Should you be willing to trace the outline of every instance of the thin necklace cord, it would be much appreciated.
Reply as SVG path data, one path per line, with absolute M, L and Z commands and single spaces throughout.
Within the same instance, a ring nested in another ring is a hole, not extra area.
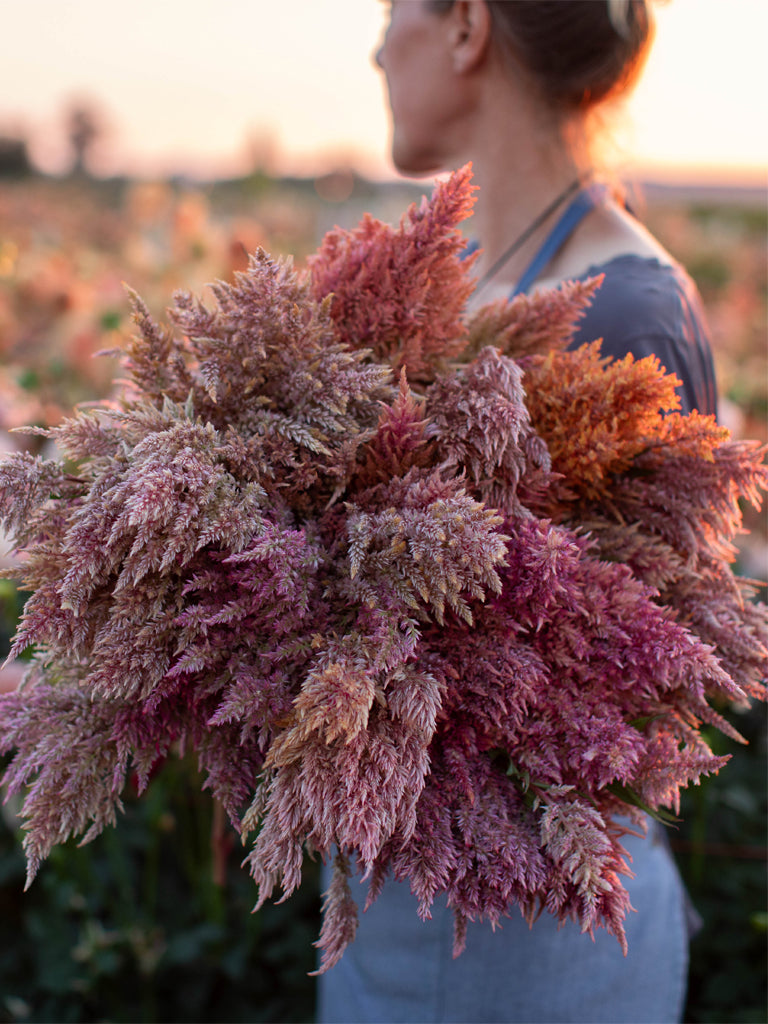
M 538 229 L 571 195 L 585 185 L 586 179 L 580 176 L 570 183 L 528 226 L 501 255 L 481 278 L 475 288 L 475 295 L 479 292 L 527 241 Z

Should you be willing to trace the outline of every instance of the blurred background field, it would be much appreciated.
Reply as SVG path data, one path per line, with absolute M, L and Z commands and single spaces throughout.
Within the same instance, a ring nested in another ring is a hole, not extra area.
M 141 805 L 128 794 L 120 828 L 81 850 L 72 845 L 55 851 L 29 892 L 22 893 L 24 870 L 13 804 L 5 807 L 0 836 L 0 1021 L 311 1021 L 313 1016 L 313 948 L 320 918 L 316 876 L 311 874 L 298 897 L 251 915 L 254 887 L 239 865 L 243 853 L 200 793 L 194 766 L 183 762 L 162 768 Z M 208 182 L 90 177 L 82 165 L 60 178 L 34 172 L 21 149 L 6 145 L 0 187 L 0 450 L 41 449 L 42 439 L 10 432 L 21 425 L 54 425 L 79 402 L 106 397 L 119 367 L 116 359 L 95 353 L 119 348 L 131 329 L 124 281 L 139 293 L 159 318 L 177 287 L 201 292 L 213 279 L 230 279 L 256 247 L 302 261 L 334 224 L 351 228 L 366 210 L 391 222 L 425 189 L 416 183 L 372 181 L 346 166 L 318 177 L 280 177 L 258 168 L 246 176 Z M 750 740 L 725 771 L 686 796 L 682 823 L 669 834 L 702 924 L 694 942 L 687 1021 L 765 1021 L 766 1012 L 766 732 L 763 708 L 735 722 Z M 722 418 L 737 437 L 768 440 L 768 227 L 765 189 L 638 183 L 634 190 L 637 210 L 658 238 L 687 266 L 702 292 L 710 323 L 720 386 Z M 765 580 L 768 563 L 765 515 L 750 513 L 738 548 L 742 574 Z M 6 651 L 24 598 L 10 581 L 0 581 L 0 658 Z M 730 752 L 734 745 L 714 737 L 716 749 Z

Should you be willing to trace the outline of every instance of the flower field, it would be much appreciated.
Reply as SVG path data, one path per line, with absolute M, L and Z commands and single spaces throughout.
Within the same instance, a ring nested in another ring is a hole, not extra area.
M 165 184 L 130 184 L 116 193 L 92 187 L 41 182 L 0 188 L 0 389 L 0 423 L 5 430 L 28 423 L 53 424 L 78 401 L 103 396 L 112 378 L 115 364 L 93 357 L 96 352 L 119 345 L 128 310 L 123 281 L 141 290 L 150 304 L 160 305 L 180 286 L 196 288 L 245 266 L 245 251 L 269 241 L 263 226 L 253 217 L 215 218 L 202 191 L 177 192 Z M 299 243 L 306 226 L 298 216 L 286 227 L 290 243 Z
M 161 426 L 180 430 L 185 415 L 182 405 L 192 383 L 180 355 L 184 348 L 169 349 L 158 363 L 165 346 L 149 315 L 163 319 L 163 308 L 169 304 L 171 294 L 177 287 L 203 293 L 204 284 L 218 278 L 222 282 L 234 282 L 234 272 L 246 268 L 247 254 L 259 245 L 276 255 L 282 252 L 294 254 L 300 262 L 316 250 L 322 235 L 337 220 L 344 225 L 359 220 L 360 207 L 354 203 L 335 207 L 322 197 L 323 190 L 313 190 L 306 183 L 278 183 L 261 180 L 242 183 L 228 188 L 182 189 L 165 184 L 132 184 L 120 186 L 105 183 L 90 187 L 73 183 L 34 182 L 16 183 L 0 190 L 0 405 L 4 445 L 7 449 L 25 447 L 30 457 L 52 446 L 50 433 L 36 435 L 12 434 L 12 428 L 23 424 L 54 427 L 75 403 L 108 397 L 117 365 L 113 357 L 94 358 L 95 352 L 119 348 L 134 331 L 129 327 L 129 303 L 121 282 L 125 281 L 142 296 L 145 303 L 137 312 L 144 342 L 134 344 L 131 371 L 137 384 L 151 397 L 150 406 L 165 395 L 172 399 L 162 412 L 137 412 L 133 428 L 143 438 L 142 432 L 159 430 L 151 424 L 169 415 L 174 422 Z M 447 665 L 444 672 L 439 654 L 443 646 L 436 627 L 443 625 L 443 609 L 446 601 L 456 616 L 456 636 L 464 636 L 458 619 L 473 620 L 461 590 L 477 598 L 478 586 L 467 575 L 469 568 L 448 572 L 450 587 L 439 592 L 423 581 L 412 595 L 402 590 L 394 578 L 391 582 L 378 555 L 377 545 L 387 542 L 392 528 L 396 534 L 393 546 L 402 532 L 397 553 L 416 544 L 406 530 L 416 531 L 414 537 L 418 534 L 423 516 L 433 515 L 433 508 L 464 500 L 467 509 L 475 514 L 453 485 L 438 479 L 438 466 L 453 462 L 458 469 L 470 466 L 479 495 L 488 496 L 490 504 L 502 509 L 506 497 L 507 532 L 519 530 L 526 544 L 539 544 L 541 541 L 528 529 L 525 518 L 519 520 L 515 488 L 519 477 L 524 501 L 536 502 L 542 478 L 537 476 L 533 443 L 521 426 L 519 451 L 506 453 L 505 443 L 499 447 L 499 466 L 504 469 L 500 478 L 490 465 L 497 455 L 485 450 L 486 432 L 481 432 L 476 454 L 469 434 L 456 433 L 449 421 L 455 397 L 456 414 L 463 408 L 463 387 L 480 409 L 487 400 L 501 402 L 500 398 L 494 398 L 492 380 L 505 381 L 504 387 L 512 389 L 506 399 L 510 421 L 524 423 L 519 406 L 513 407 L 512 370 L 504 370 L 500 361 L 506 357 L 479 354 L 463 381 L 434 383 L 429 360 L 439 360 L 441 341 L 435 334 L 417 342 L 437 346 L 435 352 L 419 346 L 408 353 L 408 366 L 418 368 L 418 359 L 422 357 L 427 403 L 434 402 L 433 423 L 427 444 L 426 435 L 422 438 L 423 427 L 403 380 L 399 397 L 373 433 L 369 433 L 374 406 L 362 398 L 368 389 L 372 401 L 377 398 L 381 384 L 375 367 L 365 371 L 367 376 L 354 377 L 357 372 L 354 360 L 348 364 L 349 383 L 343 385 L 359 404 L 350 406 L 348 415 L 341 390 L 334 399 L 333 417 L 326 411 L 311 414 L 319 425 L 327 423 L 330 431 L 348 431 L 347 449 L 342 445 L 334 455 L 311 433 L 291 425 L 291 402 L 265 407 L 249 409 L 238 402 L 239 389 L 229 385 L 243 379 L 246 391 L 250 364 L 257 358 L 242 358 L 230 350 L 238 337 L 240 317 L 250 317 L 244 276 L 234 289 L 223 283 L 212 291 L 227 311 L 219 320 L 182 299 L 175 316 L 201 354 L 201 381 L 194 382 L 196 409 L 209 409 L 206 413 L 214 423 L 220 405 L 216 389 L 224 388 L 222 400 L 233 405 L 227 416 L 230 418 L 216 429 L 228 429 L 227 424 L 236 423 L 242 418 L 243 440 L 239 440 L 231 431 L 226 442 L 232 449 L 217 448 L 217 452 L 225 451 L 227 474 L 247 470 L 247 458 L 274 459 L 278 470 L 267 499 L 283 510 L 267 530 L 270 537 L 273 526 L 276 538 L 289 520 L 289 514 L 308 518 L 310 497 L 307 497 L 308 480 L 317 489 L 317 505 L 311 514 L 319 516 L 314 557 L 320 558 L 321 542 L 330 544 L 328 557 L 340 557 L 345 566 L 346 548 L 335 538 L 348 528 L 350 558 L 353 569 L 349 578 L 341 572 L 332 598 L 339 605 L 335 612 L 326 598 L 317 607 L 327 609 L 323 614 L 338 616 L 337 630 L 346 629 L 348 601 L 365 598 L 364 603 L 379 600 L 387 607 L 398 608 L 398 616 L 411 615 L 406 609 L 418 609 L 419 596 L 434 611 L 434 622 L 428 629 L 426 612 L 418 612 L 409 634 L 393 638 L 390 655 L 396 668 L 398 658 L 413 659 L 418 629 L 423 629 L 427 645 L 424 649 L 424 672 L 422 690 L 428 680 L 433 685 L 435 701 L 439 703 L 440 694 L 447 693 L 445 709 L 450 709 L 451 682 Z M 254 941 L 230 943 L 230 924 L 236 916 L 230 913 L 228 900 L 241 890 L 231 884 L 230 862 L 240 859 L 232 849 L 232 836 L 214 809 L 211 819 L 206 808 L 191 817 L 172 798 L 180 779 L 183 786 L 183 766 L 174 774 L 162 768 L 160 783 L 153 782 L 153 790 L 168 797 L 164 804 L 146 801 L 134 808 L 129 799 L 129 814 L 144 815 L 144 827 L 137 827 L 135 846 L 131 847 L 131 829 L 122 834 L 126 840 L 108 838 L 106 833 L 83 855 L 67 848 L 52 855 L 49 877 L 59 881 L 52 889 L 53 881 L 41 887 L 37 883 L 29 897 L 32 902 L 22 903 L 11 886 L 8 893 L 3 892 L 13 911 L 6 918 L 23 920 L 15 929 L 34 942 L 35 912 L 45 914 L 40 901 L 47 898 L 54 903 L 62 899 L 62 893 L 69 892 L 66 908 L 58 904 L 68 927 L 78 935 L 66 969 L 53 976 L 44 961 L 35 961 L 36 967 L 22 959 L 27 954 L 23 948 L 17 952 L 17 962 L 9 958 L 5 967 L 0 963 L 0 972 L 5 969 L 18 976 L 40 979 L 26 988 L 17 984 L 1 1009 L 9 1020 L 46 1020 L 45 1014 L 56 1015 L 61 1019 L 100 1019 L 107 1014 L 111 1019 L 166 1019 L 184 1013 L 168 987 L 168 973 L 186 968 L 195 973 L 201 957 L 212 956 L 215 964 L 206 975 L 211 987 L 198 1002 L 198 1016 L 195 1019 L 254 1019 L 231 1001 L 231 986 L 236 984 L 243 995 L 245 965 L 254 959 L 259 962 L 275 959 L 275 952 L 272 946 L 280 948 L 280 941 L 273 942 L 267 951 L 262 930 L 267 919 L 260 915 L 256 919 L 258 936 L 246 929 Z M 731 203 L 717 208 L 710 205 L 670 205 L 669 202 L 647 210 L 647 218 L 666 245 L 689 266 L 704 295 L 711 319 L 717 361 L 724 401 L 723 416 L 735 437 L 765 439 L 766 368 L 765 322 L 766 324 L 765 219 L 758 210 Z M 765 756 L 763 721 L 752 712 L 732 712 L 739 720 L 734 723 L 741 732 L 752 740 L 749 757 L 739 756 L 739 770 L 722 785 L 716 775 L 712 781 L 715 785 L 700 786 L 683 808 L 685 823 L 673 839 L 695 901 L 701 895 L 711 895 L 712 879 L 709 873 L 714 858 L 728 857 L 731 870 L 719 874 L 727 874 L 730 882 L 743 877 L 743 889 L 730 892 L 721 905 L 707 906 L 703 931 L 694 958 L 689 1016 L 691 1020 L 715 1020 L 722 1011 L 723 992 L 716 987 L 718 957 L 712 938 L 721 938 L 722 927 L 713 928 L 713 923 L 727 906 L 727 927 L 732 927 L 743 938 L 745 933 L 753 940 L 743 947 L 740 958 L 741 973 L 731 963 L 726 963 L 729 999 L 732 999 L 732 984 L 743 975 L 743 992 L 739 1004 L 743 1007 L 746 1021 L 760 1001 L 760 982 L 752 965 L 756 960 L 766 920 L 759 915 L 765 903 L 754 890 L 754 875 L 748 869 L 754 866 L 759 857 L 760 817 L 766 809 L 760 774 L 761 759 Z M 350 312 L 344 313 L 346 278 L 356 248 L 366 231 L 383 231 L 382 237 L 388 237 L 385 230 L 369 226 L 355 242 L 352 235 L 337 234 L 309 261 L 317 299 L 332 293 L 336 296 L 332 307 L 326 303 L 323 314 L 312 312 L 317 307 L 305 306 L 314 335 L 291 335 L 300 321 L 300 302 L 309 302 L 306 294 L 281 273 L 264 265 L 253 279 L 255 289 L 265 289 L 260 294 L 272 297 L 275 287 L 282 309 L 274 323 L 279 324 L 278 344 L 273 341 L 270 358 L 280 387 L 305 387 L 312 374 L 325 371 L 323 366 L 329 350 L 311 348 L 332 330 L 327 316 L 334 315 L 340 330 L 367 337 L 368 324 L 353 325 L 350 316 L 359 314 L 376 320 L 378 305 L 374 303 L 370 311 L 357 302 L 350 305 Z M 305 755 L 324 759 L 327 745 L 332 744 L 336 735 L 332 730 L 340 724 L 318 719 L 314 692 L 336 686 L 334 672 L 341 671 L 343 659 L 338 654 L 327 664 L 323 661 L 295 707 L 298 717 L 295 722 L 287 712 L 290 706 L 290 697 L 280 698 L 284 703 L 269 713 L 264 725 L 275 738 L 267 764 L 283 782 L 276 781 L 271 803 L 280 799 L 280 785 L 285 789 L 286 799 L 294 799 L 294 768 Z M 87 417 L 80 421 L 80 428 L 73 427 L 56 435 L 74 455 L 91 450 L 98 455 L 93 464 L 96 475 L 107 467 L 108 458 L 115 458 L 115 472 L 122 472 L 123 458 L 137 440 L 116 442 L 117 434 L 108 430 L 100 433 Z M 394 709 L 399 698 L 403 709 L 393 711 L 395 727 L 413 733 L 413 750 L 422 745 L 422 733 L 432 735 L 435 725 L 428 717 L 417 721 L 412 711 L 405 713 L 412 688 L 415 695 L 411 668 L 395 669 L 387 663 L 376 668 L 382 673 L 382 686 L 395 687 L 386 693 Z M 167 885 L 164 879 L 169 869 L 173 873 L 173 860 L 152 843 L 165 829 L 174 845 L 177 858 L 193 881 L 194 902 L 201 901 L 184 920 L 159 900 Z M 514 796 L 523 821 L 531 807 L 518 795 L 520 772 L 506 772 L 506 782 L 486 758 L 485 747 L 494 750 L 505 742 L 501 731 L 510 721 L 510 716 L 487 722 L 487 734 L 481 747 L 483 777 L 499 788 L 499 805 Z M 45 563 L 45 552 L 32 555 L 30 566 L 33 575 L 38 569 L 45 584 L 40 591 L 41 596 L 32 608 L 25 627 L 31 637 L 36 629 L 42 638 L 53 637 L 55 630 L 45 606 L 45 591 L 54 596 L 59 591 L 55 559 Z M 471 528 L 477 532 L 477 567 L 469 566 L 483 585 L 500 592 L 501 586 L 493 567 L 502 557 L 495 522 L 478 520 Z M 421 481 L 417 500 L 426 502 L 424 508 L 404 504 L 401 518 L 388 522 L 393 509 L 379 509 L 377 502 L 397 503 L 387 489 L 391 484 L 377 476 L 381 452 L 389 458 L 391 455 L 395 488 L 397 490 L 397 475 L 401 474 L 404 481 Z M 297 928 L 307 918 L 314 920 L 316 908 L 310 893 L 307 901 L 299 901 L 297 909 L 277 929 L 287 943 L 277 958 L 282 964 L 294 965 L 302 960 L 299 946 L 306 947 L 306 938 L 299 942 Z M 354 446 L 367 436 L 373 461 L 358 461 L 359 469 L 353 474 L 349 502 L 359 501 L 359 509 L 352 514 L 353 505 L 346 504 L 347 512 L 332 508 L 334 487 L 341 493 L 339 485 L 331 485 L 332 479 L 348 479 L 351 471 L 342 470 Z M 72 635 L 79 631 L 85 653 L 88 628 L 84 614 L 90 597 L 88 579 L 97 579 L 103 569 L 88 569 L 83 561 L 84 574 L 81 582 L 86 586 L 74 596 L 74 591 L 60 609 L 71 621 Z M 152 996 L 142 1007 L 118 1001 L 107 1008 L 98 1002 L 108 988 L 114 1000 L 119 985 L 105 983 L 111 973 L 121 981 L 137 969 L 145 980 L 146 991 Z M 748 525 L 753 529 L 742 545 L 740 540 L 739 572 L 760 577 L 764 572 L 761 569 L 765 562 L 765 535 L 757 516 Z M 37 531 L 53 538 L 62 530 L 64 506 L 61 505 L 61 514 L 49 508 L 50 514 L 34 509 L 34 494 L 28 503 L 33 515 L 49 516 L 24 522 L 23 502 L 15 514 L 21 536 L 26 529 L 31 541 Z M 538 787 L 535 798 L 555 801 L 546 813 L 551 816 L 571 814 L 571 802 L 561 802 L 555 773 L 551 778 L 543 761 L 536 766 L 531 785 Z M 470 732 L 464 726 L 456 726 L 457 731 L 445 731 L 440 738 L 440 747 L 433 746 L 433 755 L 442 748 L 447 764 L 481 756 L 470 752 Z M 85 878 L 117 872 L 117 886 L 127 900 L 111 901 L 107 896 L 99 903 L 100 888 L 92 884 L 80 891 L 72 879 L 79 870 Z M 225 699 L 230 702 L 217 711 L 222 724 L 243 718 L 244 737 L 259 724 L 245 719 L 250 712 L 233 688 Z M 710 724 L 702 728 L 703 751 L 709 743 L 713 758 L 707 763 L 716 768 L 722 755 L 731 752 L 728 743 L 733 741 L 718 734 L 716 718 L 704 718 Z M 19 705 L 20 717 L 16 727 L 20 742 L 45 744 L 45 715 L 26 719 L 26 712 Z M 208 678 L 228 678 L 207 664 L 208 646 L 201 643 L 199 654 L 200 665 L 206 662 L 199 682 L 201 714 L 209 716 L 208 705 L 214 694 Z M 1 592 L 4 637 L 0 641 L 10 636 L 20 611 L 20 599 L 14 588 L 5 583 Z M 225 755 L 208 748 L 208 770 L 215 763 L 219 798 L 226 805 L 230 774 L 234 778 Z M 269 862 L 267 844 L 274 842 L 277 850 L 286 837 L 279 831 L 270 839 L 269 827 L 265 826 L 267 838 L 253 863 L 254 874 L 263 873 L 265 890 L 275 865 Z M 144 699 L 150 692 L 134 694 L 130 665 L 122 683 L 118 674 L 106 671 L 100 681 L 93 675 L 96 697 L 99 687 L 128 686 L 120 697 Z M 64 497 L 70 490 L 76 516 L 84 495 L 76 489 L 84 482 L 62 465 L 56 483 Z M 560 515 L 563 522 L 569 514 L 574 492 L 564 488 L 559 499 L 555 489 L 551 491 L 553 504 L 542 506 L 542 515 Z M 617 719 L 617 729 L 627 738 L 627 769 L 636 759 L 645 726 L 633 726 L 629 732 L 623 723 Z M 199 589 L 200 615 L 193 608 L 187 624 L 193 633 L 207 600 L 196 577 L 190 583 L 178 578 L 171 580 L 174 587 L 182 587 L 185 595 Z M 75 660 L 67 666 L 66 650 L 60 663 L 55 657 L 49 661 L 54 675 L 60 670 L 66 675 L 68 671 L 74 683 L 86 662 L 75 652 Z M 169 562 L 161 547 L 156 556 L 150 552 L 145 556 L 150 559 L 155 558 L 152 566 L 132 569 L 134 584 L 150 569 L 153 573 L 173 565 L 174 551 Z M 282 369 L 285 339 L 296 345 L 296 357 L 307 360 L 303 378 L 293 367 Z M 584 488 L 583 506 L 599 517 L 601 485 L 597 479 Z M 416 820 L 408 807 L 402 809 L 392 802 L 393 821 L 410 837 Z M 557 371 L 537 378 L 532 394 L 557 392 L 559 375 Z M 362 612 L 356 631 L 375 627 L 383 638 L 389 628 L 387 615 L 377 624 L 370 612 Z M 386 205 L 391 200 L 384 192 L 380 196 L 374 190 L 364 196 L 365 206 L 386 217 Z M 18 875 L 18 862 L 12 844 L 2 862 L 6 878 L 13 881 Z M 362 751 L 367 743 L 364 720 L 340 723 L 350 733 L 350 738 L 359 737 Z M 175 519 L 169 521 L 179 566 L 195 553 L 186 553 L 185 538 L 173 534 Z M 644 780 L 643 798 L 651 802 L 670 803 L 652 781 Z M 186 685 L 191 686 L 199 667 L 194 657 L 180 664 L 173 671 L 189 677 Z M 393 721 L 377 707 L 370 715 L 373 729 L 381 729 L 383 735 Z M 238 528 L 235 519 L 221 519 L 221 529 L 232 533 L 232 545 L 235 553 L 244 546 L 235 536 Z M 257 439 L 267 427 L 259 426 L 279 421 L 282 425 L 274 436 L 285 439 L 263 443 Z M 461 297 L 449 288 L 434 309 L 447 310 L 454 301 L 461 305 Z M 155 768 L 150 757 L 140 765 L 137 778 L 138 789 L 146 785 L 148 773 Z M 307 455 L 286 455 L 286 444 L 299 444 L 321 454 L 310 458 Z M 339 823 L 335 827 L 338 835 L 346 830 L 352 838 L 356 824 L 345 820 L 346 808 L 341 808 Z M 389 359 L 386 323 L 383 318 L 377 336 L 385 344 L 382 354 L 376 353 L 376 358 Z M 308 666 L 315 663 L 317 644 L 323 644 L 318 632 L 312 647 L 301 653 Z M 307 1012 L 284 1004 L 279 1011 L 279 1019 L 293 1019 Z M 230 577 L 234 578 L 238 569 L 221 570 L 222 595 L 230 592 Z M 663 472 L 655 462 L 638 463 L 639 470 L 652 476 L 658 470 L 660 480 Z M 243 615 L 255 615 L 257 605 L 243 592 Z M 240 557 L 225 558 L 225 551 L 208 566 L 212 573 L 220 562 L 235 565 Z M 150 666 L 158 658 L 150 656 L 143 671 L 146 686 L 153 685 Z M 546 435 L 553 454 L 556 450 L 556 434 L 562 420 L 558 413 L 551 439 Z M 701 620 L 706 644 L 707 632 L 717 624 L 710 614 Z M 692 425 L 689 441 L 680 444 L 705 444 L 705 434 L 696 435 Z M 103 607 L 96 592 L 93 619 L 98 627 Z M 392 343 L 407 345 L 407 331 L 394 332 Z M 154 867 L 148 872 L 139 863 L 147 860 L 148 841 L 154 851 L 149 861 Z M 286 681 L 298 663 L 294 655 L 285 664 Z M 137 444 L 136 452 L 150 452 L 149 435 Z M 130 895 L 138 885 L 145 897 L 133 906 Z M 311 993 L 306 987 L 296 991 L 305 1004 L 311 1003 Z M 248 556 L 255 564 L 263 556 L 257 544 Z M 700 581 L 691 571 L 686 582 L 688 588 L 698 587 Z M 648 410 L 658 420 L 657 410 L 662 400 L 654 404 L 652 393 Z M 696 648 L 705 676 L 706 648 Z M 53 832 L 61 836 L 72 828 L 53 823 Z M 157 466 L 158 488 L 163 478 L 168 483 L 165 467 Z M 310 572 L 309 562 L 296 567 L 296 577 Z M 497 604 L 495 615 L 513 614 L 504 604 Z M 713 835 L 712 828 L 734 828 L 728 835 Z M 182 725 L 191 734 L 201 731 L 203 720 L 198 725 Z M 113 622 L 122 629 L 127 605 Z M 669 739 L 668 756 L 676 756 L 676 740 Z M 644 441 L 636 448 L 639 460 L 648 450 Z M 359 275 L 348 278 L 353 298 Z M 424 533 L 425 551 L 430 555 L 431 534 Z M 318 830 L 311 833 L 315 845 L 324 846 Z M 94 545 L 89 557 L 101 558 L 101 546 Z M 316 398 L 308 397 L 299 400 L 313 410 Z M 248 485 L 255 501 L 265 499 L 257 494 L 259 487 Z M 32 467 L 34 460 L 17 459 L 16 465 Z M 93 523 L 97 527 L 101 508 L 94 506 Z M 215 625 L 219 629 L 218 617 L 206 620 L 206 629 Z M 596 794 L 602 791 L 603 777 L 595 778 Z M 582 360 L 587 378 L 591 372 L 587 355 Z M 662 736 L 655 725 L 647 735 L 649 743 L 654 735 Z M 31 752 L 25 764 L 40 767 Z M 475 327 L 479 340 L 489 325 Z M 419 850 L 414 846 L 414 865 L 421 863 Z M 85 517 L 80 515 L 85 540 L 88 527 Z M 350 643 L 358 643 L 361 633 L 350 634 Z M 124 526 L 130 532 L 134 523 L 124 516 Z M 29 736 L 28 721 L 41 739 Z M 425 888 L 425 901 L 431 898 L 430 880 Z M 544 648 L 530 664 L 540 665 Z M 328 459 L 327 480 L 323 476 L 323 459 Z M 670 443 L 663 439 L 664 432 L 654 435 L 662 445 Z M 396 213 L 403 209 L 402 193 L 396 204 Z M 73 574 L 81 552 L 74 550 Z M 380 280 L 368 265 L 374 286 Z M 621 789 L 614 794 L 618 801 L 628 792 Z M 222 644 L 222 650 L 232 650 L 232 640 Z M 673 672 L 668 681 L 669 686 L 678 686 Z M 547 531 L 547 545 L 558 538 Z M 470 893 L 462 896 L 468 908 L 471 905 Z M 525 608 L 513 612 L 521 622 Z M 432 635 L 436 644 L 434 651 L 427 646 Z M 13 814 L 8 815 L 9 828 L 15 827 Z M 658 681 L 649 675 L 648 686 L 652 688 Z M 370 849 L 370 858 L 378 855 L 379 847 Z M 724 650 L 729 646 L 725 634 L 721 635 Z M 582 557 L 575 546 L 572 551 L 572 558 Z M 680 691 L 681 709 L 688 697 Z M 529 786 L 527 775 L 522 792 L 524 797 Z M 46 936 L 42 946 L 58 940 Z M 623 500 L 636 501 L 628 490 Z M 71 602 L 76 599 L 82 605 L 79 612 Z M 414 772 L 421 763 L 414 753 Z M 56 802 L 42 809 L 45 817 Z M 465 761 L 469 773 L 476 761 Z M 457 788 L 456 799 L 462 801 L 461 786 Z M 156 592 L 147 590 L 152 600 L 158 600 Z M 343 685 L 358 684 L 351 676 Z M 173 686 L 168 690 L 167 698 L 174 699 Z M 604 535 L 604 543 L 611 543 L 610 532 Z M 342 932 L 346 925 L 340 917 L 338 927 Z M 498 479 L 508 491 L 498 491 Z M 734 819 L 725 811 L 740 811 Z M 134 550 L 144 559 L 141 548 L 134 545 Z M 712 519 L 718 519 L 713 500 Z M 645 600 L 639 590 L 633 599 Z M 443 424 L 440 410 L 448 410 Z M 421 569 L 418 566 L 412 571 L 420 578 Z M 491 628 L 495 620 L 488 619 L 485 627 Z M 466 645 L 457 641 L 457 653 Z M 266 553 L 269 537 L 261 544 Z M 276 674 L 275 686 L 284 684 Z M 434 563 L 443 566 L 442 554 Z M 372 751 L 377 741 L 371 732 Z M 641 376 L 636 376 L 637 388 L 641 387 Z M 333 363 L 333 374 L 338 372 L 338 363 Z M 352 418 L 356 414 L 365 430 Z M 379 587 L 384 597 L 374 597 Z M 652 713 L 647 721 L 652 722 L 658 716 Z M 638 723 L 647 719 L 629 716 Z M 354 764 L 343 770 L 354 773 Z M 36 932 L 38 942 L 42 939 L 39 927 Z M 419 286 L 405 278 L 407 286 Z M 400 357 L 392 354 L 393 366 Z M 117 536 L 114 528 L 108 543 Z M 297 833 L 298 849 L 303 837 Z M 392 246 L 401 243 L 393 236 Z M 364 703 L 370 707 L 366 690 Z M 309 885 L 315 876 L 309 871 Z M 149 646 L 143 655 L 152 655 Z M 249 997 L 258 1002 L 258 993 Z M 130 495 L 130 479 L 125 490 Z M 712 433 L 712 444 L 719 444 Z M 509 636 L 509 629 L 498 635 Z M 249 657 L 245 646 L 242 657 Z M 600 587 L 594 590 L 597 601 Z M 395 438 L 403 435 L 393 448 Z M 301 635 L 295 636 L 300 647 Z M 473 726 L 472 735 L 480 734 Z M 204 932 L 207 925 L 214 931 Z M 541 423 L 544 424 L 544 413 L 541 412 Z M 361 578 L 352 582 L 358 572 Z M 186 501 L 185 490 L 180 499 Z M 532 373 L 535 361 L 527 372 Z M 402 823 L 396 815 L 403 814 Z M 112 557 L 108 549 L 103 554 Z M 166 697 L 160 692 L 160 702 Z M 46 839 L 46 851 L 51 845 Z M 142 624 L 137 620 L 135 630 Z M 449 333 L 444 344 L 451 340 Z M 285 617 L 280 628 L 285 628 Z M 600 645 L 595 646 L 595 652 L 598 652 Z M 289 539 L 289 534 L 284 534 L 284 539 Z M 653 427 L 654 430 L 660 430 L 660 426 Z M 125 720 L 125 726 L 128 728 L 128 719 Z

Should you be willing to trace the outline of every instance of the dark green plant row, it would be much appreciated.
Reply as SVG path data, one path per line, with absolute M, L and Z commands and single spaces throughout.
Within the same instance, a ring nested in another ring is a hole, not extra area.
M 681 823 L 671 834 L 672 845 L 694 907 L 703 921 L 692 942 L 688 1001 L 685 1020 L 689 1024 L 763 1024 L 768 1018 L 768 901 L 766 862 L 768 839 L 768 733 L 765 706 L 759 705 L 745 715 L 728 715 L 750 744 L 746 748 L 715 734 L 710 737 L 714 752 L 734 755 L 728 765 L 717 775 L 686 791 L 681 805 Z
M 235 836 L 226 859 L 224 885 L 214 882 L 211 850 L 212 818 L 210 797 L 199 792 L 200 781 L 193 764 L 168 761 L 140 801 L 130 796 L 117 830 L 109 830 L 85 848 L 71 844 L 54 850 L 28 892 L 23 892 L 25 868 L 18 833 L 7 819 L 0 827 L 0 1022 L 71 1022 L 202 1022 L 313 1021 L 315 941 L 320 926 L 317 870 L 312 867 L 301 890 L 287 904 L 266 906 L 257 914 L 251 914 L 256 895 L 255 885 L 240 864 L 244 852 Z

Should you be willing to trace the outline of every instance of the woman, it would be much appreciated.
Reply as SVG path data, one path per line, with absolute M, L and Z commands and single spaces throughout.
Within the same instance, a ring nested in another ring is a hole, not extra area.
M 687 274 L 600 182 L 594 154 L 595 112 L 604 101 L 624 93 L 637 77 L 650 44 L 652 23 L 644 0 L 514 0 L 394 0 L 386 36 L 375 58 L 386 76 L 393 122 L 392 154 L 397 169 L 407 175 L 435 174 L 471 162 L 479 190 L 472 230 L 482 246 L 477 265 L 476 304 L 569 279 L 605 274 L 603 283 L 574 343 L 603 338 L 602 353 L 615 356 L 656 354 L 665 368 L 679 376 L 682 409 L 715 412 L 715 377 L 698 295 Z M 362 914 L 366 886 L 353 884 L 361 911 L 357 937 L 337 966 L 320 978 L 319 1021 L 506 1021 L 661 1022 L 681 1019 L 687 966 L 687 932 L 683 888 L 662 836 L 652 825 L 647 837 L 626 839 L 635 877 L 626 884 L 636 912 L 627 918 L 628 957 L 623 957 L 617 941 L 601 930 L 593 942 L 572 923 L 561 928 L 545 914 L 531 928 L 514 914 L 495 932 L 483 922 L 470 926 L 465 951 L 456 961 L 451 958 L 453 919 L 445 905 L 434 905 L 432 921 L 420 922 L 408 886 L 389 881 L 373 907 Z
M 475 182 L 480 188 L 471 230 L 481 243 L 477 303 L 604 270 L 607 280 L 576 342 L 604 337 L 603 354 L 643 356 L 655 351 L 666 368 L 686 381 L 681 394 L 685 410 L 715 411 L 714 374 L 699 299 L 689 278 L 654 238 L 602 187 L 595 164 L 596 114 L 607 100 L 623 95 L 639 76 L 653 36 L 646 3 L 636 0 L 516 0 L 512 2 L 394 1 L 388 31 L 375 59 L 386 74 L 393 124 L 392 155 L 397 170 L 409 175 L 432 174 L 472 162 Z M 571 211 L 558 237 L 535 259 L 560 215 Z

